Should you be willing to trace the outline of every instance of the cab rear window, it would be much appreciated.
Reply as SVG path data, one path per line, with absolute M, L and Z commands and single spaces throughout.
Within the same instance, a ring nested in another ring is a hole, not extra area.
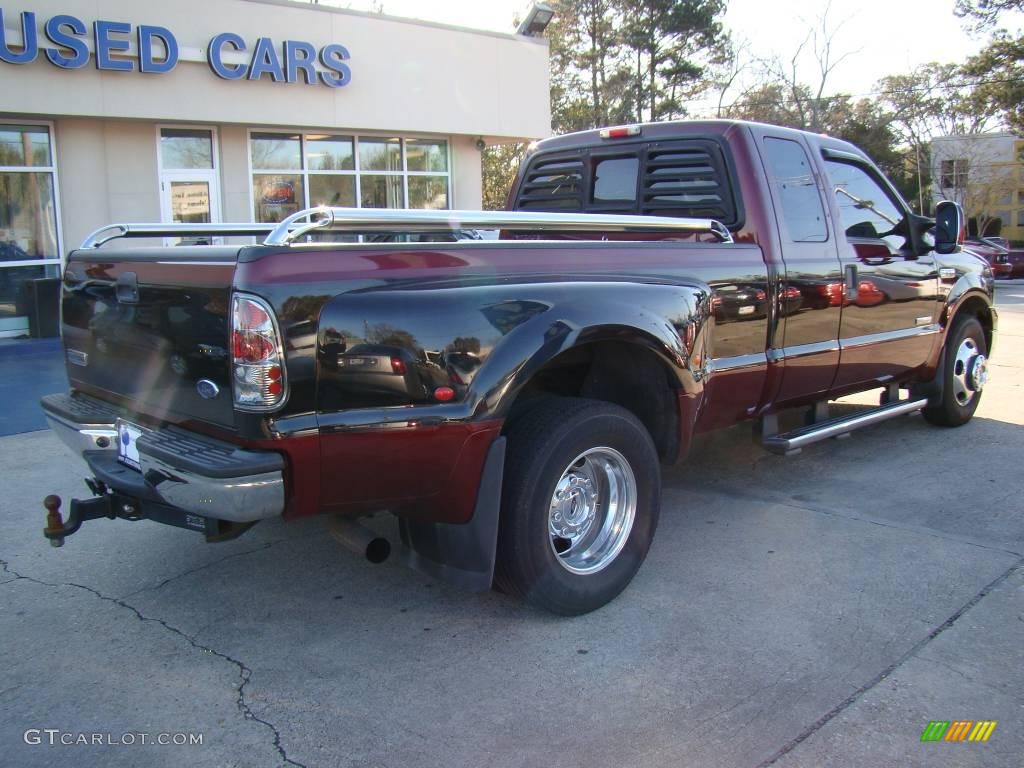
M 540 153 L 531 158 L 522 179 L 514 205 L 515 210 L 530 211 L 625 213 L 717 219 L 732 229 L 741 226 L 741 213 L 722 146 L 715 139 L 694 139 L 616 145 L 614 149 L 604 146 Z
M 597 160 L 594 164 L 594 169 L 591 202 L 596 203 L 606 203 L 635 202 L 636 198 L 639 157 L 631 157 L 609 158 Z

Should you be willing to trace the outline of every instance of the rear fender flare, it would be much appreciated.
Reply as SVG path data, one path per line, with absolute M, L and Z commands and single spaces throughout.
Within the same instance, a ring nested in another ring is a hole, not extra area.
M 514 401 L 535 374 L 558 356 L 575 347 L 602 341 L 616 341 L 639 345 L 655 353 L 671 370 L 675 385 L 689 394 L 700 396 L 710 357 L 710 287 L 698 284 L 689 286 L 667 285 L 641 286 L 650 300 L 636 303 L 595 296 L 593 301 L 585 301 L 581 295 L 532 319 L 509 334 L 493 352 L 473 384 L 479 385 L 476 416 L 506 417 Z M 667 304 L 675 308 L 674 315 L 660 308 Z M 483 374 L 492 372 L 497 378 Z

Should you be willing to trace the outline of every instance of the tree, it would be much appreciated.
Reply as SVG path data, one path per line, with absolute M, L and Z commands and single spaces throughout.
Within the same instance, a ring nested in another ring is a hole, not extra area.
M 721 116 L 756 120 L 816 132 L 823 132 L 836 119 L 830 116 L 833 111 L 848 104 L 850 97 L 843 95 L 826 95 L 835 71 L 855 50 L 841 52 L 837 50 L 837 38 L 844 24 L 830 21 L 831 6 L 827 5 L 821 15 L 812 22 L 805 22 L 806 33 L 802 42 L 784 57 L 779 55 L 754 59 L 751 64 L 757 75 L 758 84 L 744 92 L 727 107 L 719 106 Z M 736 71 L 744 66 L 734 61 L 731 68 Z
M 955 7 L 955 12 L 957 16 L 974 18 L 981 28 L 994 26 L 1002 13 L 1009 11 L 1020 11 L 1024 5 L 1024 0 L 957 0 Z
M 686 113 L 682 101 L 706 89 L 707 83 L 702 80 L 706 68 L 725 54 L 726 37 L 719 18 L 725 11 L 725 0 L 621 0 L 623 13 L 622 39 L 629 61 L 634 64 L 634 105 L 636 121 L 670 119 Z
M 976 79 L 979 93 L 1000 111 L 1004 120 L 1011 129 L 1019 133 L 1024 132 L 1024 35 L 1015 36 L 1002 29 L 994 29 L 1003 14 L 1024 11 L 1024 0 L 957 0 L 956 14 L 975 19 L 977 30 L 995 30 L 987 46 L 978 54 L 968 59 L 963 68 L 964 74 Z
M 526 143 L 514 143 L 487 147 L 482 153 L 483 210 L 503 210 L 515 175 L 527 148 Z
M 1014 38 L 1001 31 L 996 33 L 982 52 L 968 59 L 963 69 L 966 75 L 977 79 L 979 96 L 987 101 L 999 111 L 1006 124 L 1017 133 L 1024 133 L 1024 36 Z
M 727 37 L 719 20 L 725 9 L 724 0 L 558 0 L 554 22 L 548 27 L 551 69 L 552 128 L 558 133 L 632 121 L 670 119 L 685 114 L 685 101 L 707 89 L 711 70 L 727 61 Z
M 974 86 L 960 64 L 932 62 L 918 67 L 910 73 L 885 77 L 876 84 L 879 103 L 889 115 L 891 129 L 897 143 L 906 148 L 905 157 L 911 167 L 901 188 L 911 200 L 916 196 L 919 209 L 924 212 L 931 182 L 931 142 L 939 136 L 976 135 L 989 131 L 996 126 L 999 109 L 991 99 Z
M 578 86 L 584 87 L 575 93 L 578 103 L 584 104 L 590 125 L 603 125 L 608 123 L 610 94 L 606 95 L 609 80 L 613 77 L 612 69 L 621 45 L 621 39 L 615 27 L 614 5 L 612 0 L 563 0 L 557 12 L 566 21 L 560 28 L 562 36 L 561 45 L 557 46 L 560 59 L 557 63 L 559 74 L 571 76 Z
M 719 117 L 749 120 L 785 127 L 803 128 L 802 119 L 792 109 L 786 86 L 778 82 L 770 82 L 747 90 L 730 105 L 719 108 Z

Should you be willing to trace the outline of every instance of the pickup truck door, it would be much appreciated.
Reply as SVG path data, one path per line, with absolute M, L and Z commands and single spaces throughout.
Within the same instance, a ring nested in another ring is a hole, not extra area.
M 909 211 L 870 164 L 829 154 L 826 149 L 824 160 L 825 172 L 832 192 L 830 206 L 837 230 L 844 281 L 843 303 L 839 338 L 840 363 L 832 389 L 835 393 L 873 381 L 882 382 L 903 376 L 924 364 L 940 336 L 937 268 L 932 254 L 917 255 L 909 235 Z
M 768 351 L 769 357 L 784 366 L 780 389 L 773 399 L 777 405 L 814 396 L 824 396 L 831 387 L 839 360 L 839 336 L 842 296 L 842 273 L 837 251 L 837 234 L 829 229 L 819 175 L 806 145 L 791 134 L 776 135 L 769 129 L 753 128 L 766 170 L 778 227 L 782 258 L 785 267 L 777 291 L 778 339 Z

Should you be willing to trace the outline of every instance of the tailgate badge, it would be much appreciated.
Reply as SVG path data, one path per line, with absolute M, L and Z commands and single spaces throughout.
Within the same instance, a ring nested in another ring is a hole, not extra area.
M 198 394 L 205 399 L 213 399 L 217 397 L 220 391 L 218 386 L 212 381 L 208 379 L 202 379 L 197 382 L 196 387 Z

